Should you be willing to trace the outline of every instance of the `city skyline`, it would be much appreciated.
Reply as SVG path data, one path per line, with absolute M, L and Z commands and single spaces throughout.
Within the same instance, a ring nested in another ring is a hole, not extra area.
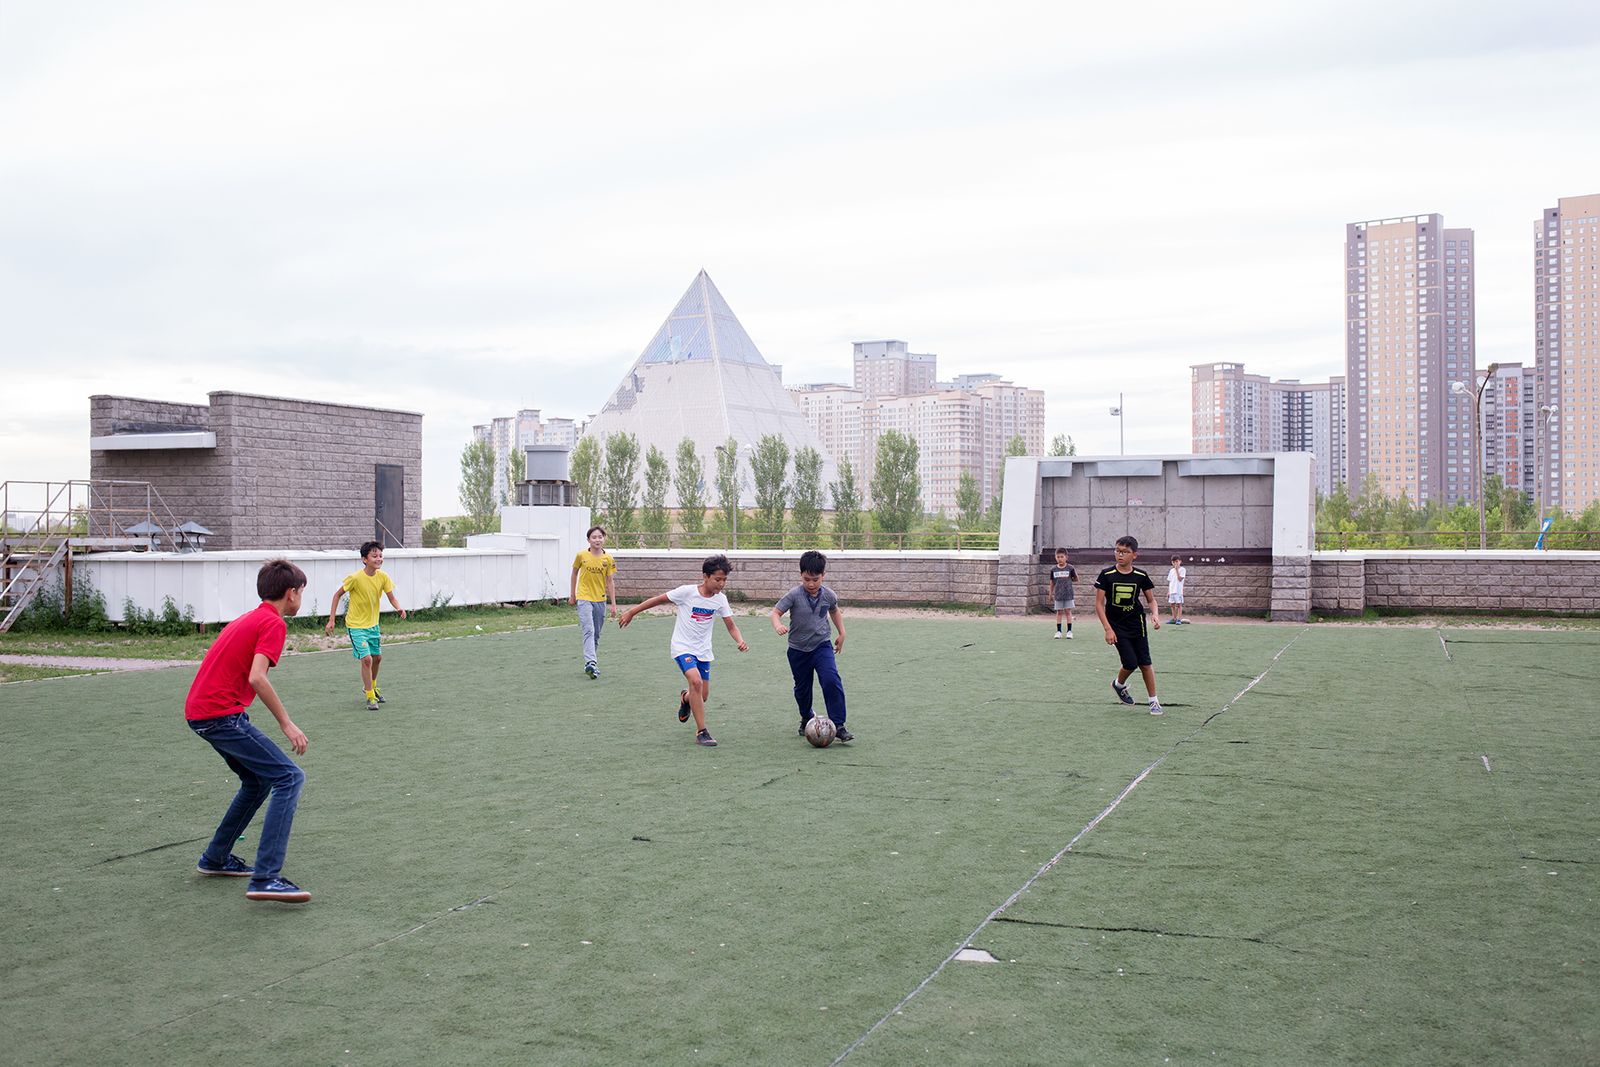
M 1046 438 L 1067 432 L 1084 452 L 1116 452 L 1119 422 L 1105 413 L 1124 393 L 1128 452 L 1182 452 L 1190 437 L 1188 366 L 1236 360 L 1286 378 L 1328 378 L 1343 364 L 1342 283 L 1331 262 L 1346 222 L 1432 211 L 1476 232 L 1478 361 L 1531 363 L 1528 225 L 1560 198 L 1593 189 L 1600 158 L 1586 103 L 1600 97 L 1600 15 L 1588 4 L 1232 4 L 1210 11 L 1172 3 L 1130 15 L 1001 2 L 977 21 L 956 11 L 824 5 L 814 21 L 702 6 L 535 12 L 467 1 L 439 21 L 377 3 L 326 10 L 289 0 L 272 21 L 174 3 L 94 6 L 95 18 L 26 0 L 7 5 L 0 42 L 0 134 L 11 149 L 0 169 L 0 350 L 14 403 L 0 416 L 0 479 L 85 476 L 89 394 L 112 393 L 198 402 L 220 389 L 424 411 L 424 501 L 428 515 L 454 513 L 460 447 L 485 417 L 527 407 L 581 418 L 595 411 L 659 320 L 661 295 L 708 268 L 787 381 L 849 380 L 850 340 L 913 336 L 953 366 L 981 368 L 1046 391 Z M 1414 151 L 1420 120 L 1448 150 Z

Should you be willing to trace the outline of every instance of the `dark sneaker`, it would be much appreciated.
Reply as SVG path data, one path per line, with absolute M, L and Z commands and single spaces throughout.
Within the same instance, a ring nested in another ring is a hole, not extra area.
M 590 662 L 585 665 L 584 671 L 591 680 L 598 678 L 598 671 L 595 663 Z
M 238 877 L 249 876 L 253 874 L 253 867 L 237 856 L 230 854 L 222 865 L 217 867 L 209 866 L 202 855 L 197 864 L 198 873 L 209 876 L 221 876 Z
M 842 725 L 836 728 L 835 740 L 841 742 L 849 742 L 855 740 L 855 735 Z
M 289 881 L 280 877 L 275 878 L 258 888 L 249 888 L 246 893 L 247 899 L 257 901 L 271 901 L 289 903 L 305 903 L 310 901 L 311 894 Z
M 807 724 L 811 720 L 807 719 L 800 722 L 798 729 L 798 735 L 804 738 Z
M 377 704 L 384 704 L 386 702 L 380 690 L 374 688 L 373 692 L 375 700 Z
M 718 743 L 708 730 L 700 730 L 697 734 L 696 739 L 696 743 L 701 746 L 708 747 L 716 747 Z
M 1164 714 L 1164 710 L 1158 699 L 1151 698 L 1148 705 L 1150 714 L 1154 716 L 1160 716 Z
M 687 722 L 691 713 L 690 705 L 687 699 L 687 689 L 680 692 L 680 703 L 677 715 L 679 723 Z
M 1122 703 L 1131 705 L 1135 702 L 1133 697 L 1126 684 L 1120 683 L 1114 680 L 1111 683 L 1111 688 L 1114 693 Z

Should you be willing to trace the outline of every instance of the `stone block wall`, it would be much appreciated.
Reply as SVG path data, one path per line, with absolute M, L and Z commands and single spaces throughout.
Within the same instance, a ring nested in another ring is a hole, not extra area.
M 213 393 L 212 428 L 217 433 L 219 458 L 230 466 L 233 495 L 226 519 L 232 548 L 353 548 L 374 537 L 376 464 L 395 464 L 405 469 L 404 544 L 415 546 L 421 544 L 421 414 L 235 393 Z
M 214 449 L 171 449 L 167 450 L 90 450 L 90 481 L 124 480 L 150 483 L 159 499 L 150 503 L 158 523 L 167 521 L 161 507 L 162 503 L 171 514 L 174 525 L 193 520 L 218 531 L 212 520 L 224 514 L 229 494 L 229 473 Z M 90 396 L 90 436 L 108 436 L 118 433 L 211 430 L 209 406 L 103 395 Z M 147 491 L 130 487 L 96 487 L 93 533 L 120 534 L 125 527 L 144 520 L 125 508 L 145 509 Z M 114 531 L 100 528 L 112 521 L 120 528 Z M 221 538 L 209 543 L 223 548 Z
M 153 427 L 204 429 L 216 434 L 216 448 L 91 451 L 90 479 L 127 479 L 152 483 L 177 523 L 194 520 L 215 532 L 206 545 L 214 549 L 352 549 L 374 536 L 376 464 L 395 464 L 404 469 L 404 544 L 421 544 L 421 414 L 228 392 L 215 392 L 206 406 L 105 396 L 91 397 L 91 434 L 149 431 Z
M 1364 560 L 1364 600 L 1367 607 L 1415 610 L 1600 614 L 1600 553 L 1518 553 L 1478 552 L 1461 554 L 1425 553 L 1368 555 Z
M 1319 556 L 1312 559 L 1311 572 L 1312 610 L 1318 614 L 1332 616 L 1351 616 L 1363 614 L 1365 608 L 1365 565 L 1363 560 L 1338 559 Z
M 1311 581 L 1311 560 L 1309 556 L 1299 557 L 1273 557 L 1270 583 L 1271 587 L 1270 616 L 1275 621 L 1303 622 L 1309 618 L 1312 600 Z
M 846 604 L 964 604 L 985 608 L 995 603 L 997 557 L 994 553 L 828 552 L 827 583 Z M 626 549 L 612 551 L 618 566 L 616 593 L 623 602 L 637 602 L 682 584 L 700 581 L 702 560 L 712 551 Z M 731 600 L 770 605 L 799 582 L 798 551 L 739 551 L 728 554 L 734 567 L 726 588 Z

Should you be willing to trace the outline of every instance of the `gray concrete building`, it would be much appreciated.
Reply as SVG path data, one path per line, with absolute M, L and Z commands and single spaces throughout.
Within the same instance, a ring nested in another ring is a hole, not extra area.
M 209 404 L 192 404 L 103 395 L 90 396 L 90 479 L 147 482 L 154 486 L 167 513 L 159 521 L 196 522 L 213 531 L 205 546 L 210 549 L 351 549 L 373 538 L 391 547 L 421 545 L 421 415 L 417 413 L 221 391 L 208 394 Z

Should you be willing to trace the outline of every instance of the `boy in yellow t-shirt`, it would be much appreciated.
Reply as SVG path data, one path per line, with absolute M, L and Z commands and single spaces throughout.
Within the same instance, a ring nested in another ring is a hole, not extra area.
M 617 569 L 613 557 L 605 551 L 606 532 L 603 527 L 593 526 L 587 532 L 588 548 L 577 553 L 573 564 L 569 605 L 577 606 L 582 638 L 585 672 L 591 680 L 599 678 L 597 648 L 608 601 L 612 618 L 616 618 L 616 597 L 613 577 Z
M 363 692 L 368 710 L 375 710 L 385 702 L 377 685 L 377 678 L 381 662 L 380 599 L 385 594 L 403 621 L 407 614 L 395 598 L 393 580 L 380 569 L 383 562 L 383 546 L 377 541 L 368 541 L 360 547 L 363 569 L 347 577 L 333 596 L 325 632 L 332 634 L 341 598 L 348 592 L 350 599 L 345 619 L 353 653 L 360 663 Z

